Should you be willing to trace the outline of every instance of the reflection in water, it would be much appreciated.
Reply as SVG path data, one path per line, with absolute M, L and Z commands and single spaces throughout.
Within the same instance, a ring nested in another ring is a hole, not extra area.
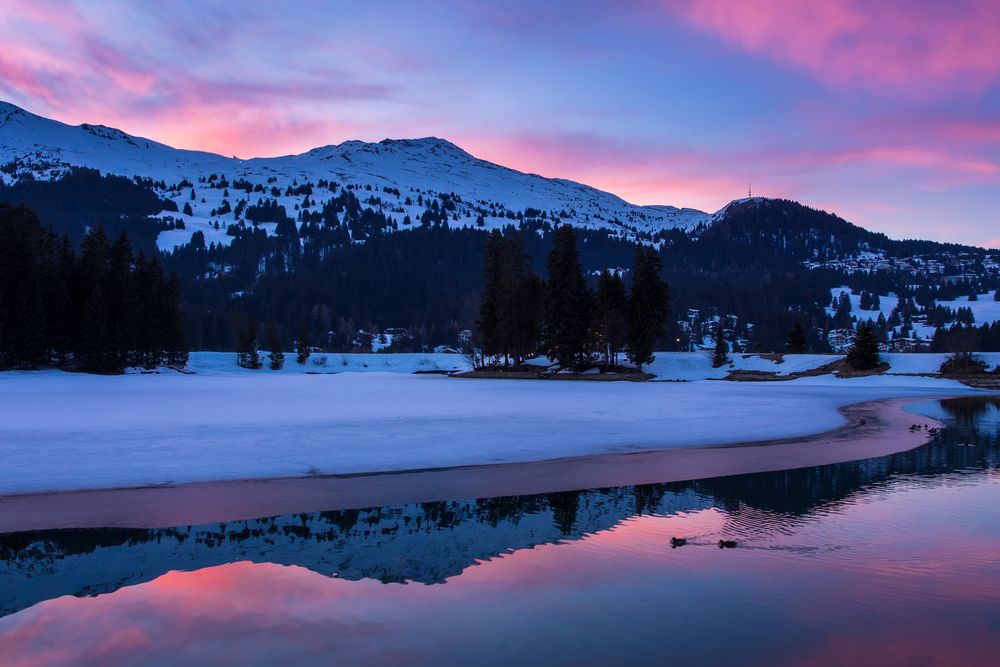
M 568 662 L 634 659 L 702 659 L 708 655 L 746 664 L 910 661 L 945 664 L 988 660 L 1000 647 L 1000 444 L 1000 401 L 964 398 L 924 405 L 922 410 L 950 425 L 936 440 L 913 451 L 876 459 L 797 470 L 666 484 L 293 515 L 238 522 L 153 530 L 65 530 L 0 535 L 0 629 L 0 652 L 30 664 L 74 660 L 154 662 L 179 659 L 248 662 L 305 661 L 326 655 L 357 662 Z M 721 551 L 714 545 L 721 537 L 738 540 L 739 549 Z M 669 537 L 688 537 L 688 545 L 671 550 Z

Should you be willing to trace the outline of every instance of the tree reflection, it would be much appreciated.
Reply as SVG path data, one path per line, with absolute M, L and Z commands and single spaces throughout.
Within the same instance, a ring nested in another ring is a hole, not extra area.
M 942 400 L 941 405 L 951 424 L 933 442 L 911 451 L 874 459 L 794 470 L 640 486 L 307 513 L 245 521 L 151 530 L 128 529 L 52 530 L 0 535 L 0 614 L 8 614 L 55 595 L 93 595 L 155 578 L 172 569 L 194 569 L 241 560 L 300 565 L 321 573 L 348 579 L 371 578 L 386 582 L 442 583 L 473 563 L 515 550 L 582 537 L 636 515 L 669 515 L 714 507 L 759 531 L 787 531 L 815 513 L 834 511 L 838 505 L 885 487 L 902 477 L 909 483 L 942 484 L 953 475 L 983 474 L 1000 466 L 996 415 L 1000 414 L 1000 397 Z

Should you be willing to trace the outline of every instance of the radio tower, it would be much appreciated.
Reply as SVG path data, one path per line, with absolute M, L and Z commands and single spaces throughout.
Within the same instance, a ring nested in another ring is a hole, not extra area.
M 752 193 L 751 184 L 752 183 L 748 182 L 748 198 L 752 198 Z

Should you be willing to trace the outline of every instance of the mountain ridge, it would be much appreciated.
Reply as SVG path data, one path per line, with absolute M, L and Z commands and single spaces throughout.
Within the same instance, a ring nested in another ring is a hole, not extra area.
M 455 195 L 466 201 L 498 204 L 510 212 L 531 209 L 556 213 L 567 223 L 589 228 L 610 227 L 626 232 L 654 233 L 671 228 L 690 230 L 709 223 L 711 214 L 695 209 L 665 205 L 635 205 L 612 193 L 567 179 L 543 177 L 480 159 L 450 141 L 435 136 L 412 139 L 385 139 L 376 143 L 353 140 L 313 148 L 306 152 L 274 157 L 239 158 L 177 148 L 107 126 L 87 123 L 73 126 L 40 116 L 7 102 L 0 102 L 0 164 L 5 166 L 2 176 L 8 183 L 25 174 L 44 181 L 62 176 L 71 167 L 92 167 L 103 173 L 150 178 L 168 186 L 187 180 L 193 183 L 212 174 L 273 184 L 282 189 L 298 181 L 335 180 L 338 184 Z

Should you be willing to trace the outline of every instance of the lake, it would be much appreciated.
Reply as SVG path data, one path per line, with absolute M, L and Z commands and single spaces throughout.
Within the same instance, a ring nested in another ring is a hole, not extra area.
M 739 665 L 995 664 L 1000 648 L 1000 397 L 936 400 L 909 408 L 947 424 L 935 440 L 910 452 L 840 464 L 682 482 L 519 496 L 302 513 L 251 520 L 156 529 L 67 529 L 0 534 L 0 662 L 6 665 L 123 664 L 387 664 L 430 665 L 684 663 Z

